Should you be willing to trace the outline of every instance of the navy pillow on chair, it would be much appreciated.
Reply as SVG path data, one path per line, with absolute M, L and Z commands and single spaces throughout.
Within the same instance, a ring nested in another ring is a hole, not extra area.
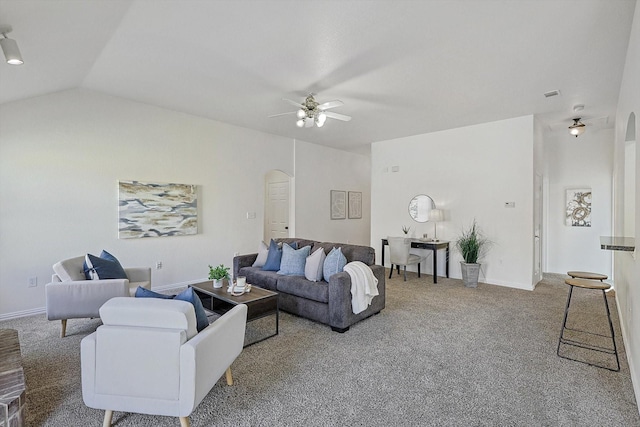
M 190 286 L 188 288 L 174 297 L 174 299 L 179 300 L 186 301 L 192 303 L 194 307 L 195 311 L 197 324 L 198 333 L 204 329 L 209 326 L 209 325 L 206 313 L 200 299 Z
M 89 280 L 120 279 L 128 279 L 126 273 L 118 261 L 114 261 L 102 258 L 89 254 L 85 255 L 84 269 L 85 277 Z
M 171 295 L 161 294 L 147 289 L 140 286 L 138 286 L 135 293 L 135 297 L 138 298 L 153 298 L 168 299 L 172 299 L 176 296 L 175 295 Z

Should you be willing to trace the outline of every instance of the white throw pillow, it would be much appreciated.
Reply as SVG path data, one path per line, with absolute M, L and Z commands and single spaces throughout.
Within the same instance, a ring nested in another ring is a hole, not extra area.
M 323 280 L 323 268 L 326 255 L 323 248 L 321 247 L 314 252 L 306 258 L 305 271 L 305 275 L 306 279 L 315 282 Z
M 258 251 L 258 255 L 255 261 L 252 266 L 255 267 L 263 267 L 265 264 L 267 259 L 268 253 L 268 249 L 267 245 L 263 242 L 261 241 L 259 245 Z

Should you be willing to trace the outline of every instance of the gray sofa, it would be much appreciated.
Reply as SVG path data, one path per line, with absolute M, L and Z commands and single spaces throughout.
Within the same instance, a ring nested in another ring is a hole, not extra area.
M 351 278 L 347 272 L 341 272 L 333 275 L 328 281 L 313 282 L 308 280 L 303 276 L 290 276 L 280 275 L 273 271 L 265 271 L 260 267 L 251 267 L 257 257 L 257 253 L 235 256 L 233 268 L 234 277 L 241 275 L 247 277 L 247 282 L 279 293 L 279 308 L 287 312 L 328 325 L 335 331 L 343 333 L 348 330 L 350 326 L 361 320 L 378 313 L 385 307 L 385 268 L 375 264 L 375 251 L 371 247 L 329 242 L 320 242 L 311 240 L 295 238 L 282 238 L 275 241 L 288 243 L 297 242 L 299 249 L 310 244 L 312 253 L 319 247 L 323 248 L 326 255 L 334 247 L 340 247 L 348 262 L 361 261 L 370 267 L 378 281 L 378 287 L 379 295 L 373 298 L 372 303 L 366 310 L 357 314 L 353 314 L 351 302 Z

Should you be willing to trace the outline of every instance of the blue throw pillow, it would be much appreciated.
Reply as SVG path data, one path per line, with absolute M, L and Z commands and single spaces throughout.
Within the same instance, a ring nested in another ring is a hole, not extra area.
M 311 247 L 310 246 L 306 246 L 300 249 L 296 250 L 286 243 L 284 243 L 280 267 L 280 270 L 276 273 L 283 275 L 288 275 L 305 276 L 305 270 L 306 258 L 309 256 Z
M 282 248 L 279 248 L 276 242 L 272 239 L 271 239 L 268 252 L 267 259 L 264 266 L 263 265 L 262 270 L 269 271 L 277 271 L 280 269 L 280 265 L 282 256 Z
M 85 261 L 83 265 L 85 277 L 90 280 L 119 279 L 128 279 L 126 273 L 119 262 L 101 258 L 90 254 L 85 255 Z
M 176 296 L 175 295 L 171 295 L 161 294 L 147 289 L 140 286 L 138 286 L 135 293 L 135 297 L 138 298 L 153 298 L 168 299 L 172 299 Z
M 198 333 L 204 329 L 209 326 L 207 316 L 200 299 L 191 287 L 188 287 L 187 289 L 175 296 L 174 300 L 175 299 L 189 302 L 193 304 L 195 310 L 197 325 Z
M 332 275 L 343 271 L 344 267 L 347 262 L 346 257 L 342 253 L 340 248 L 336 248 L 334 247 L 327 256 L 325 260 L 323 268 L 323 272 L 324 280 L 328 282 Z

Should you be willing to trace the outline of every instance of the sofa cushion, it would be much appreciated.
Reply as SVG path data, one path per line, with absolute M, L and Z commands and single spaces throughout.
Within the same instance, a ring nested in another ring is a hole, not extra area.
M 276 291 L 323 303 L 328 303 L 328 290 L 329 286 L 327 282 L 312 282 L 300 276 L 279 276 Z
M 279 273 L 277 274 L 286 275 L 290 275 L 305 276 L 305 268 L 306 260 L 310 252 L 311 246 L 306 246 L 297 250 L 292 248 L 289 244 L 283 242 L 283 250 Z
M 85 258 L 85 275 L 87 279 L 95 280 L 116 279 L 128 279 L 126 273 L 119 262 L 95 256 L 91 254 L 87 254 Z
M 340 246 L 339 248 L 333 248 L 326 258 L 324 264 L 323 268 L 323 272 L 324 280 L 328 282 L 331 276 L 337 273 L 342 272 L 344 267 L 348 263 L 345 257 L 342 253 Z
M 278 277 L 284 277 L 279 275 L 274 271 L 265 271 L 258 267 L 244 267 L 239 270 L 239 275 L 244 275 L 247 279 L 247 283 L 266 289 L 274 291 L 276 290 Z
M 265 243 L 261 241 L 259 245 L 257 258 L 256 259 L 252 266 L 255 267 L 263 267 L 265 264 L 267 260 L 268 252 L 268 248 Z
M 306 279 L 315 282 L 322 281 L 323 277 L 323 268 L 326 255 L 323 248 L 319 247 L 314 253 L 307 257 L 305 265 L 305 275 Z

